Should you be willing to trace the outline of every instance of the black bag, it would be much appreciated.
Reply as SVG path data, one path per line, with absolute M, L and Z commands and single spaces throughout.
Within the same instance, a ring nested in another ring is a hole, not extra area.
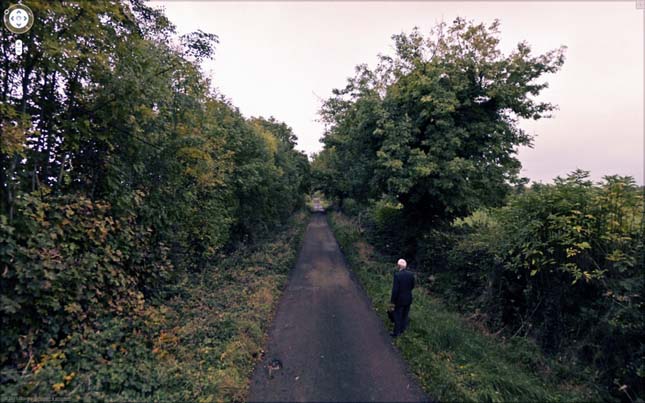
M 387 315 L 390 321 L 390 322 L 394 323 L 394 309 L 388 309 L 387 311 Z

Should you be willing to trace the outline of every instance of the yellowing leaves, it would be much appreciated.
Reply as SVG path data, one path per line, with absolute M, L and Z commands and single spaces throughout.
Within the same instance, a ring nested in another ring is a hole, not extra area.
M 205 149 L 192 146 L 179 148 L 177 155 L 178 159 L 183 162 L 185 167 L 184 172 L 187 176 L 194 178 L 197 183 L 203 186 L 217 186 L 222 185 L 230 168 L 230 154 L 225 154 L 216 160 Z
M 74 302 L 74 303 L 69 304 L 64 308 L 67 313 L 73 314 L 82 312 L 82 309 L 79 303 Z
M 208 153 L 196 147 L 184 147 L 178 151 L 177 155 L 181 160 L 193 162 L 206 161 L 211 161 L 212 159 Z
M 152 352 L 157 355 L 161 358 L 166 358 L 170 354 L 168 350 L 176 347 L 179 343 L 180 339 L 176 334 L 178 328 L 174 328 L 168 331 L 162 330 L 158 337 L 155 341 L 154 346 Z
M 403 161 L 402 161 L 398 159 L 390 159 L 384 163 L 384 166 L 397 170 L 399 170 L 403 168 Z
M 254 122 L 250 124 L 253 129 L 257 134 L 264 142 L 271 156 L 275 156 L 278 150 L 278 139 L 269 131 L 264 128 L 257 122 Z
M 28 130 L 30 123 L 30 119 L 26 116 L 19 114 L 11 105 L 5 104 L 0 104 L 0 116 L 3 118 L 0 121 L 0 133 L 3 133 L 0 137 L 0 149 L 4 154 L 11 155 L 15 153 L 21 154 L 24 149 Z
M 0 131 L 2 132 L 2 136 L 0 136 L 0 149 L 4 154 L 12 155 L 15 153 L 22 153 L 26 139 L 26 133 L 24 129 L 17 125 L 13 124 L 10 122 L 2 122 L 0 125 Z
M 575 246 L 582 250 L 586 249 L 590 249 L 591 247 L 591 246 L 588 242 L 584 241 L 585 242 L 576 243 Z

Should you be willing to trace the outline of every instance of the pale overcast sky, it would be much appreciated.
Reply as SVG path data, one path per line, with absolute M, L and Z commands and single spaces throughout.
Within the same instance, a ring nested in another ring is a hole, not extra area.
M 534 149 L 522 148 L 518 154 L 523 164 L 522 175 L 537 181 L 548 182 L 577 168 L 590 170 L 595 181 L 607 174 L 631 175 L 643 185 L 644 165 L 644 104 L 644 43 L 643 10 L 637 10 L 635 1 L 577 2 L 504 1 L 400 2 L 273 2 L 173 1 L 149 1 L 163 9 L 181 34 L 199 29 L 218 35 L 220 40 L 214 61 L 205 62 L 203 67 L 221 93 L 230 98 L 245 116 L 274 116 L 292 127 L 299 139 L 298 148 L 308 153 L 321 149 L 322 124 L 316 121 L 321 100 L 329 96 L 333 88 L 343 87 L 357 64 L 366 63 L 374 67 L 377 53 L 391 53 L 391 35 L 409 31 L 417 25 L 424 33 L 442 19 L 448 22 L 459 16 L 488 24 L 496 18 L 501 20 L 501 47 L 506 54 L 520 41 L 527 40 L 536 54 L 564 45 L 568 46 L 565 65 L 560 72 L 547 78 L 551 88 L 544 91 L 541 99 L 557 104 L 560 108 L 550 120 L 523 122 L 521 126 L 535 136 Z

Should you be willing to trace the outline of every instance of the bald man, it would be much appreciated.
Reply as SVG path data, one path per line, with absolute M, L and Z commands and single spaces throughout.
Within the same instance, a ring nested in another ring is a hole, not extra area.
M 407 266 L 407 262 L 403 259 L 399 259 L 397 263 L 398 271 L 394 274 L 392 291 L 391 294 L 391 303 L 394 304 L 394 332 L 390 334 L 393 337 L 398 337 L 407 328 L 409 312 L 412 301 L 412 289 L 414 288 L 415 284 L 414 274 L 406 270 Z

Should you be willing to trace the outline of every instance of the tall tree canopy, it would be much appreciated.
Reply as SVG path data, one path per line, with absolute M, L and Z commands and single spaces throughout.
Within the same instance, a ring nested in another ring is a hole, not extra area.
M 0 284 L 0 327 L 6 330 L 0 338 L 0 365 L 21 369 L 33 351 L 36 355 L 52 342 L 63 340 L 101 316 L 133 315 L 144 300 L 170 283 L 177 273 L 197 271 L 240 242 L 254 241 L 276 226 L 302 204 L 307 185 L 308 160 L 304 154 L 294 149 L 297 138 L 290 127 L 273 119 L 245 119 L 231 103 L 211 89 L 210 80 L 199 70 L 200 61 L 214 57 L 218 36 L 200 31 L 180 36 L 161 11 L 148 7 L 143 0 L 121 1 L 29 1 L 37 22 L 22 38 L 28 50 L 20 57 L 12 49 L 17 36 L 4 29 L 0 30 L 0 263 L 3 272 Z
M 425 37 L 416 29 L 409 34 L 393 35 L 395 56 L 381 56 L 375 69 L 360 64 L 344 89 L 334 90 L 333 96 L 324 102 L 320 115 L 328 127 L 323 140 L 325 148 L 318 156 L 315 164 L 317 181 L 335 196 L 362 201 L 385 199 L 401 205 L 408 219 L 417 224 L 436 225 L 467 214 L 479 206 L 499 203 L 518 177 L 520 163 L 516 157 L 519 145 L 531 146 L 531 136 L 519 128 L 518 119 L 538 119 L 549 116 L 556 106 L 534 99 L 548 84 L 536 81 L 546 73 L 556 73 L 564 63 L 564 47 L 536 56 L 532 55 L 530 46 L 522 41 L 510 55 L 503 55 L 499 48 L 499 21 L 486 26 L 458 18 L 450 25 L 441 22 Z

